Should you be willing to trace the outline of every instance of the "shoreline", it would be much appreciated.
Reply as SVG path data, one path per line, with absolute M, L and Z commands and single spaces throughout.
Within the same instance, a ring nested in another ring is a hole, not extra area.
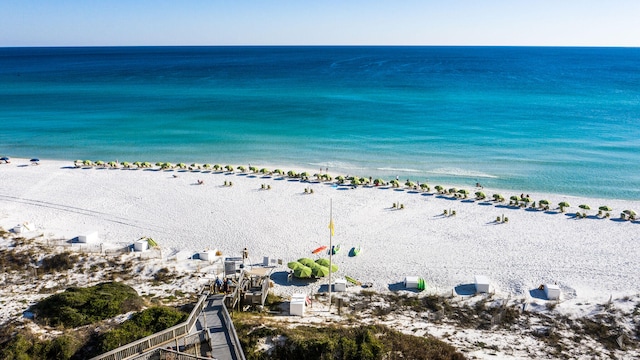
M 472 283 L 474 275 L 488 275 L 496 292 L 525 296 L 541 283 L 558 283 L 563 292 L 563 299 L 607 298 L 612 294 L 636 293 L 640 272 L 638 236 L 640 222 L 618 221 L 619 213 L 626 208 L 639 209 L 640 202 L 548 195 L 552 211 L 546 212 L 472 201 L 474 188 L 467 188 L 472 194 L 466 201 L 436 194 L 425 193 L 382 187 L 352 189 L 327 183 L 303 182 L 286 178 L 264 178 L 260 174 L 210 173 L 184 171 L 128 170 L 101 168 L 73 168 L 73 162 L 43 160 L 39 165 L 30 165 L 28 159 L 12 159 L 11 164 L 0 164 L 0 178 L 5 186 L 0 192 L 0 225 L 6 229 L 27 222 L 47 238 L 70 238 L 95 230 L 105 243 L 129 243 L 148 235 L 170 251 L 218 249 L 226 256 L 240 256 L 243 248 L 248 246 L 252 263 L 260 263 L 264 256 L 283 260 L 284 266 L 275 268 L 275 278 L 285 275 L 287 261 L 311 256 L 311 250 L 329 242 L 329 202 L 334 201 L 335 244 L 341 243 L 344 251 L 333 259 L 339 267 L 338 276 L 348 276 L 374 284 L 373 290 L 391 290 L 407 276 L 422 276 L 431 292 L 446 293 L 458 285 Z M 591 210 L 587 219 L 576 219 L 571 216 L 583 201 L 595 209 L 604 204 L 613 208 L 610 219 L 596 219 L 597 210 Z M 559 201 L 569 201 L 572 205 L 564 214 L 553 210 Z M 362 245 L 363 253 L 355 257 L 346 256 L 349 248 Z M 284 294 L 300 290 L 277 282 L 278 291 Z M 327 281 L 321 280 L 304 286 L 307 291 L 315 291 Z M 510 219 L 508 223 L 496 223 L 495 218 L 503 214 Z M 441 216 L 444 209 L 457 211 L 455 216 Z M 392 203 L 404 204 L 404 210 L 393 210 Z M 272 190 L 261 190 L 261 184 L 271 184 Z M 496 190 L 484 188 L 489 198 Z M 313 194 L 304 193 L 305 188 L 315 189 Z M 537 201 L 543 195 L 529 193 Z M 233 186 L 223 186 L 224 181 L 234 182 Z M 513 193 L 501 192 L 507 200 Z

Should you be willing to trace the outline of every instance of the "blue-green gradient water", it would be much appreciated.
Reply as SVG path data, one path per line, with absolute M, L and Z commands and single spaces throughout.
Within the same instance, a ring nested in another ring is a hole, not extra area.
M 444 47 L 117 47 L 111 48 L 0 48 L 0 156 L 58 159 L 194 162 L 291 166 L 296 168 L 329 168 L 330 172 L 363 176 L 411 178 L 423 182 L 470 186 L 477 182 L 496 188 L 597 197 L 640 199 L 640 48 Z

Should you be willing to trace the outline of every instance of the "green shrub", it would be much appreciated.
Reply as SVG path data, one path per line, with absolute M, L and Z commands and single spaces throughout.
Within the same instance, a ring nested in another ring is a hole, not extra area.
M 78 256 L 65 252 L 63 253 L 57 254 L 52 256 L 46 257 L 42 260 L 42 269 L 47 273 L 54 272 L 58 272 L 68 270 L 73 268 L 78 260 Z
M 99 344 L 100 353 L 109 351 L 118 347 L 163 330 L 186 321 L 188 314 L 172 308 L 166 307 L 153 307 L 137 313 L 128 320 L 122 323 L 119 328 L 106 332 L 100 337 Z
M 87 288 L 69 288 L 64 292 L 47 297 L 32 307 L 37 322 L 48 325 L 55 326 L 61 325 L 65 327 L 72 328 L 88 324 L 115 316 L 129 311 L 141 309 L 142 301 L 135 290 L 124 284 L 111 282 L 103 283 Z

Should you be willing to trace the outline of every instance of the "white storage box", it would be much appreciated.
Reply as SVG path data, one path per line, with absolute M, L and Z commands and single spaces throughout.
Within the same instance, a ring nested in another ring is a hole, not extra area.
M 418 288 L 419 280 L 420 278 L 417 276 L 407 276 L 406 278 L 405 276 L 404 283 L 406 288 Z
M 295 294 L 291 296 L 290 307 L 290 312 L 289 310 L 290 315 L 303 316 L 304 316 L 304 313 L 306 305 L 306 295 L 304 294 Z
M 134 242 L 134 250 L 137 251 L 142 252 L 148 250 L 149 246 L 148 241 L 146 240 L 138 240 Z
M 490 286 L 489 278 L 485 276 L 481 275 L 476 275 L 474 278 L 476 292 L 479 293 L 487 293 L 491 290 L 489 290 Z
M 333 285 L 333 290 L 336 292 L 345 292 L 346 290 L 346 280 L 342 279 L 336 279 Z
M 559 299 L 561 292 L 559 286 L 558 286 L 554 284 L 545 284 L 544 287 L 545 294 L 547 299 L 550 300 L 555 300 Z
M 78 242 L 81 243 L 94 243 L 99 242 L 98 232 L 92 232 L 91 233 L 80 235 L 78 237 Z
M 216 255 L 217 250 L 215 249 L 213 250 L 208 250 L 201 252 L 199 252 L 199 256 L 200 260 L 208 261 L 211 262 L 215 260 L 217 256 Z

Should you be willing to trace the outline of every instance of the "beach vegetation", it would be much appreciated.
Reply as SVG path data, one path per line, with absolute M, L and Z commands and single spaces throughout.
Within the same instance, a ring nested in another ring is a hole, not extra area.
M 79 257 L 77 254 L 73 254 L 68 252 L 61 253 L 50 256 L 43 258 L 41 266 L 42 270 L 46 273 L 66 271 L 67 270 L 73 269 L 78 261 Z
M 142 338 L 184 322 L 188 316 L 188 314 L 179 310 L 170 307 L 160 306 L 155 306 L 134 314 L 117 328 L 108 331 L 99 336 L 97 341 L 99 350 L 97 354 L 107 352 L 118 347 Z
M 85 288 L 71 287 L 61 293 L 55 294 L 44 299 L 36 304 L 30 309 L 35 315 L 36 322 L 46 325 L 73 328 L 109 318 L 134 310 L 139 310 L 142 305 L 142 301 L 135 290 L 129 286 L 118 282 L 108 282 Z
M 249 360 L 262 359 L 381 359 L 397 358 L 418 359 L 464 359 L 463 355 L 457 352 L 454 347 L 430 336 L 420 337 L 403 334 L 382 325 L 356 326 L 299 326 L 291 328 L 275 323 L 265 326 L 260 317 L 243 317 L 235 321 L 235 325 L 240 337 L 245 355 Z M 262 341 L 266 340 L 275 345 L 269 349 L 263 350 L 257 345 Z

